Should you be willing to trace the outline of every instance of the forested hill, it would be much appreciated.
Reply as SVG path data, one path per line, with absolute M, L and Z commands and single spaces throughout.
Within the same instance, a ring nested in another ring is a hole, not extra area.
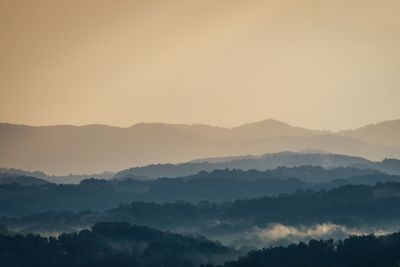
M 193 202 L 210 200 L 219 202 L 264 196 L 270 196 L 285 193 L 293 193 L 300 189 L 311 189 L 330 188 L 345 184 L 373 184 L 377 182 L 400 181 L 400 177 L 387 175 L 374 170 L 349 168 L 325 169 L 321 167 L 306 166 L 293 168 L 281 168 L 265 171 L 217 170 L 210 172 L 202 172 L 196 175 L 178 178 L 162 178 L 151 181 L 123 180 L 107 180 L 87 179 L 76 185 L 59 185 L 47 183 L 42 185 L 28 186 L 17 184 L 10 184 L 0 185 L 2 196 L 0 200 L 0 216 L 17 216 L 37 213 L 49 210 L 68 210 L 75 211 L 91 209 L 96 210 L 104 210 L 113 208 L 122 203 L 128 203 L 135 201 L 173 202 L 178 200 Z
M 254 230 L 255 226 L 261 229 L 268 227 L 272 224 L 281 224 L 295 226 L 304 226 L 328 223 L 354 228 L 384 227 L 395 228 L 400 221 L 400 183 L 387 183 L 374 186 L 358 185 L 347 185 L 329 190 L 302 190 L 292 194 L 283 194 L 278 196 L 239 200 L 218 204 L 207 202 L 196 204 L 181 202 L 163 204 L 140 202 L 135 202 L 117 207 L 103 212 L 93 211 L 82 211 L 78 213 L 66 212 L 48 212 L 17 218 L 2 218 L 0 222 L 11 230 L 25 232 L 59 232 L 85 228 L 102 221 L 125 221 L 135 224 L 140 224 L 167 230 L 192 232 L 210 236 L 219 236 L 229 234 L 240 234 L 244 232 Z
M 141 226 L 135 226 L 125 223 L 98 223 L 90 229 L 71 234 L 63 234 L 56 238 L 52 237 L 48 238 L 30 234 L 26 236 L 6 234 L 0 234 L 0 259 L 2 266 L 13 267 L 51 267 L 55 266 L 68 267 L 94 266 L 99 267 L 117 266 L 122 267 L 151 267 L 155 266 L 172 267 L 291 267 L 378 267 L 397 267 L 400 263 L 400 233 L 396 233 L 378 237 L 373 235 L 353 236 L 340 241 L 328 240 L 311 240 L 306 243 L 295 243 L 285 247 L 281 246 L 250 251 L 246 256 L 238 257 L 240 252 L 234 249 L 206 239 L 201 237 L 193 237 L 165 232 Z
M 127 223 L 98 223 L 89 230 L 84 230 L 77 233 L 63 234 L 56 238 L 46 238 L 31 234 L 26 236 L 16 235 L 0 235 L 0 266 L 15 267 L 50 267 L 59 266 L 63 267 L 102 266 L 106 267 L 113 266 L 123 267 L 127 266 L 146 267 L 154 266 L 175 267 L 186 267 L 197 266 L 203 263 L 215 263 L 219 264 L 235 258 L 238 254 L 236 250 L 201 237 L 193 237 L 165 232 L 142 226 L 133 226 Z
M 0 173 L 0 184 L 18 184 L 27 186 L 32 185 L 42 185 L 50 183 L 46 180 L 31 176 L 14 174 L 2 173 Z

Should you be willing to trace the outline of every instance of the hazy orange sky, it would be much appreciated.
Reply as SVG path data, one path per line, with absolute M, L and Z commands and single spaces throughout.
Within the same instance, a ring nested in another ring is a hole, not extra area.
M 167 1 L 73 0 L 0 0 L 0 121 L 36 125 L 101 123 L 124 126 L 145 121 L 155 121 L 177 123 L 200 123 L 229 126 L 270 118 L 281 120 L 295 125 L 320 129 L 344 129 L 388 119 L 400 118 L 400 0 L 339 0 L 335 1 L 315 0 L 238 1 L 230 0 Z

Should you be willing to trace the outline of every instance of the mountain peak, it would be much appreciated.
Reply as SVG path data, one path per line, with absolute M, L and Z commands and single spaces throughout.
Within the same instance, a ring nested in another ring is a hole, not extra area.
M 370 124 L 366 126 L 356 129 L 352 130 L 342 131 L 340 134 L 348 136 L 368 142 L 376 144 L 382 144 L 388 146 L 400 147 L 399 135 L 400 129 L 400 118 L 395 120 L 389 120 L 381 122 L 374 124 Z
M 278 120 L 270 119 L 265 119 L 265 120 L 257 122 L 245 124 L 241 126 L 230 129 L 234 136 L 239 137 L 265 138 L 280 136 L 309 136 L 314 135 L 319 133 L 319 131 L 309 130 L 304 128 L 292 126 L 284 122 Z
M 292 126 L 284 122 L 278 120 L 272 119 L 265 119 L 260 121 L 249 123 L 248 123 L 242 125 L 234 128 L 236 128 L 243 127 L 253 125 L 260 125 L 277 126 L 283 126 L 292 127 Z

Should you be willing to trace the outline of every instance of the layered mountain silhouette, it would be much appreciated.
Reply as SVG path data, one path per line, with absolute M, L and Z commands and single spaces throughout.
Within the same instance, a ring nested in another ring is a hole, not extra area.
M 138 180 L 145 179 L 151 179 L 163 177 L 171 178 L 197 174 L 202 171 L 210 171 L 220 169 L 255 170 L 269 170 L 281 167 L 317 166 L 329 169 L 343 167 L 341 168 L 351 167 L 359 169 L 369 169 L 378 170 L 388 174 L 396 175 L 400 175 L 400 160 L 392 159 L 387 159 L 377 162 L 358 157 L 335 154 L 313 153 L 280 152 L 255 156 L 250 156 L 212 158 L 200 159 L 179 164 L 155 164 L 139 167 L 135 167 L 119 171 L 114 176 L 115 179 L 134 179 Z
M 359 129 L 339 132 L 330 132 L 311 130 L 293 126 L 274 120 L 266 120 L 261 122 L 246 124 L 232 129 L 202 125 L 191 125 L 152 123 L 142 123 L 126 128 L 97 125 L 75 126 L 66 125 L 37 127 L 4 123 L 0 124 L 0 167 L 16 168 L 28 170 L 41 170 L 51 174 L 86 173 L 93 173 L 108 170 L 112 171 L 154 163 L 176 162 L 184 162 L 196 158 L 237 156 L 251 154 L 260 154 L 287 151 L 319 150 L 333 153 L 365 157 L 370 160 L 381 160 L 385 158 L 400 158 L 400 142 L 396 138 L 400 133 L 400 121 L 392 121 L 364 127 Z

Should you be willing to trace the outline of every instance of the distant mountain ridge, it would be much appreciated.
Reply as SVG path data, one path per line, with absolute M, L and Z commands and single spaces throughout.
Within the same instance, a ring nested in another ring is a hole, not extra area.
M 83 180 L 95 177 L 99 179 L 108 179 L 113 177 L 114 173 L 110 172 L 106 172 L 93 174 L 71 174 L 63 176 L 59 176 L 49 175 L 41 171 L 27 171 L 18 169 L 8 168 L 0 168 L 0 179 L 2 176 L 17 177 L 30 177 L 37 178 L 41 180 L 45 180 L 46 182 L 57 183 L 78 183 Z
M 190 133 L 201 135 L 213 138 L 229 138 L 262 139 L 280 136 L 310 136 L 322 134 L 330 134 L 326 131 L 311 130 L 304 128 L 292 126 L 280 121 L 271 119 L 267 119 L 259 122 L 249 123 L 237 127 L 229 128 L 204 125 L 165 124 Z
M 381 122 L 376 124 L 372 124 L 353 130 L 349 130 L 340 132 L 340 134 L 346 136 L 362 140 L 366 142 L 386 145 L 387 146 L 391 146 L 400 147 L 400 119 L 394 120 Z
M 0 184 L 13 184 L 28 185 L 26 186 L 33 185 L 41 185 L 49 183 L 47 180 L 42 179 L 32 176 L 20 175 L 16 175 L 5 173 L 0 173 Z
M 167 177 L 171 178 L 196 174 L 201 171 L 210 171 L 218 169 L 233 169 L 248 170 L 252 169 L 261 170 L 267 170 L 281 167 L 320 166 L 326 168 L 351 167 L 362 169 L 375 169 L 389 174 L 400 175 L 400 160 L 392 159 L 388 159 L 377 162 L 367 160 L 363 158 L 336 154 L 305 153 L 287 152 L 272 153 L 256 156 L 249 156 L 201 159 L 179 164 L 156 164 L 140 167 L 136 167 L 120 171 L 115 174 L 113 178 L 120 179 L 124 179 L 128 178 L 135 179 L 152 179 L 162 177 Z
M 291 126 L 285 123 L 274 120 L 265 120 L 257 123 L 252 123 L 230 129 L 226 128 L 203 125 L 166 124 L 162 123 L 141 123 L 125 128 L 102 125 L 71 126 L 67 125 L 53 126 L 31 126 L 0 123 L 0 167 L 30 170 L 42 170 L 48 173 L 62 175 L 70 173 L 97 173 L 106 170 L 114 171 L 123 169 L 133 166 L 140 166 L 156 163 L 174 162 L 172 163 L 185 162 L 197 158 L 235 156 L 253 154 L 271 153 L 285 151 L 321 150 L 337 154 L 342 154 L 365 157 L 370 160 L 380 160 L 384 158 L 400 158 L 400 142 L 395 137 L 400 135 L 400 121 L 387 122 L 356 130 L 337 132 L 326 132 Z

